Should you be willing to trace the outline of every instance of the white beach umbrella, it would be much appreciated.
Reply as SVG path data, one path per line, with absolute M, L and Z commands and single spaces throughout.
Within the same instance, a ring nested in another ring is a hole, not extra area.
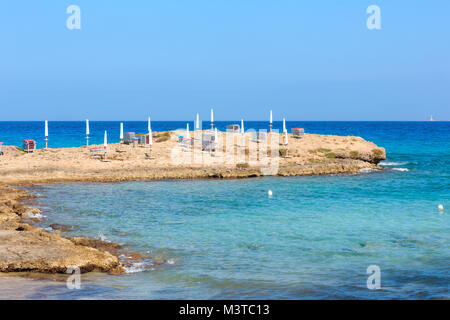
M 120 140 L 123 140 L 124 136 L 123 131 L 123 123 L 120 123 Z
M 152 118 L 148 117 L 148 130 L 149 134 L 151 131 L 151 119 Z
M 104 138 L 104 146 L 106 149 L 107 145 L 107 132 L 105 129 Z
M 189 124 L 190 123 L 187 123 L 186 130 L 186 139 L 190 139 Z
M 218 127 L 214 128 L 214 133 L 215 141 L 217 144 L 218 140 L 218 132 L 217 128 Z
M 45 120 L 45 137 L 48 137 L 48 122 L 49 121 Z
M 151 124 L 151 120 L 149 116 L 148 119 L 148 124 L 149 140 L 149 145 L 152 145 L 152 135 Z
M 286 132 L 287 131 L 286 127 L 285 118 L 283 118 L 283 132 Z
M 272 110 L 270 110 L 270 124 L 272 124 L 272 119 L 273 121 L 272 114 Z
M 211 110 L 211 123 L 215 122 L 214 121 L 214 113 L 212 108 Z
M 89 121 L 90 120 L 86 119 L 86 135 L 89 135 L 90 134 L 89 125 Z
M 244 122 L 242 118 L 241 121 L 241 133 L 244 133 Z
M 199 130 L 200 129 L 199 116 L 198 112 L 196 115 L 196 128 L 194 129 Z
M 284 144 L 287 145 L 288 143 L 288 135 L 287 131 L 284 131 Z

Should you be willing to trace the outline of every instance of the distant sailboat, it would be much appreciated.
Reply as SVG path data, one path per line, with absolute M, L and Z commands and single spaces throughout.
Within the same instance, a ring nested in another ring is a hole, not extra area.
M 428 121 L 435 121 L 433 118 L 432 114 L 430 117 L 430 120 Z

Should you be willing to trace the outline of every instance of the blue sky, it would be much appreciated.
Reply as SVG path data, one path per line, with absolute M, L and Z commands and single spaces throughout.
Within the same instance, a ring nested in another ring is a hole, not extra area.
M 94 120 L 145 120 L 149 114 L 155 120 L 191 120 L 198 111 L 206 119 L 213 105 L 217 120 L 266 120 L 269 109 L 273 109 L 275 121 L 284 116 L 290 120 L 427 120 L 431 114 L 439 120 L 450 120 L 450 4 L 448 0 L 423 1 L 335 0 L 322 1 L 208 0 L 125 1 L 73 0 L 69 1 L 31 0 L 1 1 L 0 8 L 0 120 L 81 120 L 87 118 Z M 81 9 L 81 30 L 67 30 L 66 25 L 66 7 L 76 3 Z M 368 30 L 366 26 L 366 8 L 373 3 L 381 8 L 381 30 Z

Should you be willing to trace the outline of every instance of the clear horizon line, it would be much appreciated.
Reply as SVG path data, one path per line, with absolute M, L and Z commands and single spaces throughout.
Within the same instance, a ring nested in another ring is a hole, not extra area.
M 290 120 L 286 119 L 286 122 L 449 122 L 450 120 L 432 120 L 434 121 L 426 120 Z M 53 122 L 85 122 L 87 119 L 73 120 L 52 120 L 44 119 L 42 120 L 0 120 L 0 123 L 5 122 L 42 122 L 46 121 Z M 147 119 L 141 120 L 97 120 L 88 118 L 89 121 L 102 122 L 147 122 Z M 191 120 L 150 120 L 153 122 L 195 122 L 195 119 Z M 232 120 L 215 120 L 214 123 L 221 122 L 240 122 L 242 119 L 236 119 Z M 262 120 L 248 120 L 244 119 L 244 122 L 270 122 L 266 119 Z M 279 120 L 273 120 L 273 122 L 282 122 L 283 118 Z M 201 120 L 201 122 L 210 122 L 210 120 Z

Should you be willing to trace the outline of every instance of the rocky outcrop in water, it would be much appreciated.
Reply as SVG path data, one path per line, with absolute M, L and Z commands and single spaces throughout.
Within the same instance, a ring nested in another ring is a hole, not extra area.
M 27 198 L 26 191 L 0 186 L 0 272 L 20 272 L 25 271 L 47 273 L 65 273 L 68 267 L 75 266 L 79 267 L 82 272 L 97 271 L 119 273 L 123 271 L 122 267 L 117 257 L 104 250 L 100 250 L 88 245 L 71 241 L 63 237 L 58 233 L 54 234 L 38 227 L 33 226 L 23 221 L 30 212 L 28 207 L 20 204 L 19 201 Z

